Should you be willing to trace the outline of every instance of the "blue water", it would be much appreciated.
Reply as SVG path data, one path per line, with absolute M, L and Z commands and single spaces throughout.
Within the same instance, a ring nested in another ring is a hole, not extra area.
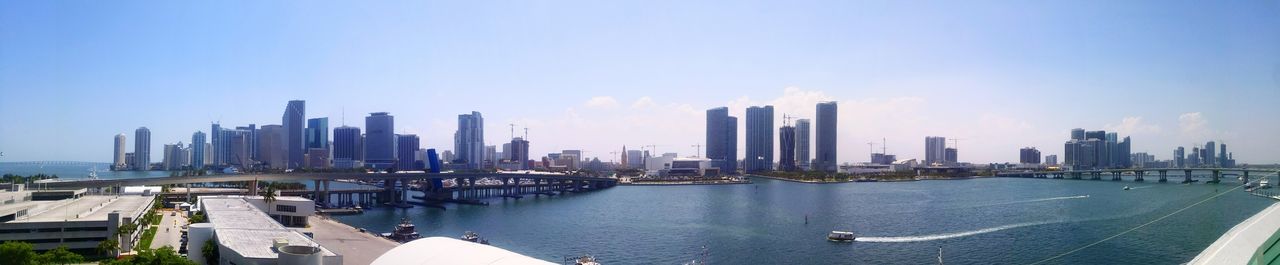
M 1235 224 L 1273 203 L 1237 190 L 1206 201 L 1211 196 L 1231 189 L 1231 184 L 1193 185 L 1099 181 L 995 178 L 987 179 L 885 183 L 806 184 L 760 179 L 751 185 L 703 186 L 622 186 L 602 191 L 551 198 L 495 199 L 490 206 L 450 206 L 450 210 L 377 208 L 362 215 L 335 217 L 351 225 L 385 233 L 402 217 L 410 217 L 425 235 L 455 237 L 470 229 L 486 237 L 497 246 L 557 263 L 563 256 L 592 254 L 609 264 L 677 264 L 698 258 L 705 245 L 709 262 L 720 264 L 816 264 L 839 263 L 880 264 L 936 264 L 939 246 L 947 264 L 1029 264 L 1102 240 L 1200 201 L 1204 203 L 1143 228 L 1045 264 L 1165 264 L 1186 262 Z M 861 242 L 839 244 L 824 240 L 830 230 L 851 230 L 859 234 Z M 1138 187 L 1127 192 L 1121 189 L 1125 185 Z

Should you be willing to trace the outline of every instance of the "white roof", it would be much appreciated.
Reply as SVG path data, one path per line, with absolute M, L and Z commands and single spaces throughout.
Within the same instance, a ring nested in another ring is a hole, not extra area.
M 474 243 L 446 237 L 430 237 L 412 241 L 394 248 L 380 256 L 371 265 L 414 265 L 437 264 L 474 265 L 487 264 L 497 265 L 508 264 L 556 264 L 544 261 L 492 246 Z
M 1280 203 L 1276 203 L 1235 226 L 1195 257 L 1189 264 L 1248 264 L 1255 251 L 1267 241 L 1280 225 Z

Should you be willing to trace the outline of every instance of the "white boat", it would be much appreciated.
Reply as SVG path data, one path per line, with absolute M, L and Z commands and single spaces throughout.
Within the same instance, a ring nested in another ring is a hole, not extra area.
M 828 241 L 839 242 L 852 242 L 855 238 L 854 232 L 842 231 L 832 231 L 828 236 Z
M 1269 185 L 1269 180 L 1264 178 L 1265 179 L 1260 180 L 1259 183 L 1258 188 L 1260 189 L 1264 189 L 1271 188 Z
M 1127 186 L 1126 186 L 1122 189 L 1125 190 L 1131 190 L 1131 187 Z

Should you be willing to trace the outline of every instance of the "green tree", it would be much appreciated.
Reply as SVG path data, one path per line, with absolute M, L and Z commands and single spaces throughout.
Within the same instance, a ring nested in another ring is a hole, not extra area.
M 108 239 L 99 243 L 97 247 L 96 246 L 96 251 L 101 255 L 107 256 L 108 255 L 114 255 L 115 252 L 119 247 L 118 241 L 115 239 Z
M 201 252 L 206 261 L 206 264 L 218 264 L 219 260 L 219 248 L 217 247 L 217 243 L 212 238 L 206 241 L 201 250 Z
M 197 264 L 181 256 L 170 246 L 166 246 L 159 249 L 151 250 L 147 249 L 139 250 L 137 255 L 126 259 L 106 261 L 101 264 L 107 265 L 194 265 Z
M 64 246 L 59 246 L 59 247 L 45 252 L 37 257 L 37 262 L 40 264 L 71 264 L 84 262 L 84 257 L 76 253 L 70 251 Z
M 0 264 L 26 265 L 31 264 L 36 264 L 37 255 L 32 244 L 24 242 L 12 241 L 7 241 L 0 245 Z
M 276 202 L 276 194 L 277 190 L 276 185 L 272 185 L 268 184 L 265 191 L 262 195 L 264 200 L 268 205 L 267 212 L 269 213 L 274 207 L 274 202 Z

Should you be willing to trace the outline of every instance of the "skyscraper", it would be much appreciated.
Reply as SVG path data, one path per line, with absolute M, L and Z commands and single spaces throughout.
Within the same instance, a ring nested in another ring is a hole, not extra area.
M 1218 158 L 1218 166 L 1221 167 L 1228 167 L 1232 166 L 1229 160 L 1231 160 L 1228 155 L 1227 148 L 1225 144 L 1226 143 L 1221 143 L 1220 146 Z
M 361 167 L 361 161 L 357 159 L 360 151 L 361 132 L 360 128 L 347 126 L 342 126 L 334 129 L 333 146 L 333 163 L 335 168 L 356 168 Z
M 260 159 L 268 168 L 277 169 L 284 169 L 288 167 L 285 133 L 285 128 L 281 125 L 263 125 L 259 131 L 258 147 Z
M 816 107 L 815 158 L 812 166 L 813 170 L 818 170 L 830 172 L 836 172 L 838 168 L 837 155 L 837 127 L 838 119 L 836 102 L 825 102 L 818 103 Z
M 520 169 L 525 170 L 533 168 L 531 167 L 529 159 L 529 141 L 523 139 L 519 137 L 515 137 L 510 144 L 511 146 L 511 160 L 519 163 Z
M 1071 130 L 1071 140 L 1075 140 L 1082 141 L 1086 140 L 1085 137 L 1085 130 L 1081 128 L 1076 128 Z
M 216 166 L 220 166 L 224 164 L 225 157 L 224 153 L 224 149 L 222 145 L 222 129 L 219 123 L 212 123 L 211 126 L 210 136 L 211 147 L 210 149 L 212 154 L 211 159 L 213 161 L 212 165 Z
M 744 171 L 749 172 L 769 171 L 773 169 L 773 116 L 773 106 L 753 106 L 746 109 L 746 139 L 744 163 Z
M 119 134 L 114 137 L 114 146 L 113 161 L 112 170 L 123 170 L 127 168 L 126 159 L 127 147 L 126 143 L 127 139 L 125 134 Z
M 737 121 L 736 117 L 728 116 L 728 107 L 720 107 L 707 110 L 706 125 L 706 157 L 711 160 L 712 166 L 719 169 L 720 174 L 727 175 L 731 175 L 736 174 L 737 164 L 737 147 L 736 143 Z
M 473 169 L 478 169 L 483 168 L 484 143 L 483 118 L 479 112 L 472 111 L 471 114 L 460 114 L 458 117 L 458 127 L 455 133 L 454 150 L 458 159 L 468 168 Z
M 944 153 L 944 158 L 945 163 L 944 164 L 950 165 L 954 165 L 958 163 L 958 150 L 955 148 L 945 148 Z
M 287 152 L 287 168 L 292 169 L 302 168 L 304 163 L 305 145 L 304 123 L 305 117 L 305 101 L 301 100 L 293 100 L 288 102 L 286 109 L 282 117 L 282 124 L 285 134 L 284 138 Z
M 945 137 L 929 136 L 926 139 L 925 155 L 926 153 L 925 164 L 927 165 L 942 164 L 946 164 L 946 141 Z
M 193 169 L 199 170 L 205 168 L 205 160 L 206 134 L 202 132 L 198 131 L 192 134 L 191 155 L 191 165 Z
M 796 150 L 796 128 L 789 125 L 785 125 L 779 129 L 779 169 L 783 171 L 795 171 L 797 167 L 795 159 Z
M 364 162 L 366 166 L 371 166 L 376 169 L 386 169 L 396 162 L 394 123 L 394 117 L 386 112 L 376 112 L 369 115 L 366 119 L 364 147 L 365 151 Z
M 149 129 L 145 127 L 141 127 L 135 130 L 134 162 L 133 169 L 144 171 L 150 170 L 150 139 L 151 133 Z
M 1174 151 L 1173 157 L 1174 163 L 1174 167 L 1178 168 L 1182 168 L 1186 167 L 1186 156 L 1184 147 L 1177 147 Z
M 306 148 L 316 148 L 329 149 L 329 140 L 328 117 L 322 118 L 307 119 L 307 126 L 305 135 L 306 141 Z
M 1218 163 L 1216 149 L 1217 147 L 1214 141 L 1208 141 L 1204 146 L 1202 150 L 1204 154 L 1201 161 L 1205 166 L 1210 167 L 1217 167 Z
M 810 120 L 806 119 L 800 119 L 796 121 L 795 128 L 795 153 L 794 158 L 797 168 L 801 170 L 810 170 Z
M 1054 165 L 1054 166 L 1058 165 L 1058 156 L 1056 155 L 1048 155 L 1044 157 L 1044 163 L 1048 165 Z
M 416 153 L 420 147 L 419 144 L 419 136 L 412 134 L 402 134 L 397 136 L 397 142 L 396 144 L 398 161 L 396 164 L 396 169 L 402 171 L 414 171 L 423 169 L 422 163 L 418 162 L 416 158 Z

